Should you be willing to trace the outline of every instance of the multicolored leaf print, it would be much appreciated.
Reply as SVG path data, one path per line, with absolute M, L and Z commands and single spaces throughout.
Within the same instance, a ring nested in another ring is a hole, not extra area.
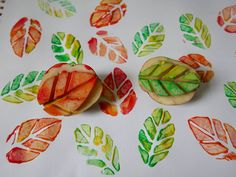
M 180 28 L 181 30 L 184 34 L 183 35 L 186 40 L 192 43 L 192 45 L 203 49 L 208 48 L 210 48 L 211 44 L 211 35 L 209 31 L 207 26 L 203 23 L 201 19 L 197 17 L 195 17 L 191 14 L 190 13 L 186 13 L 186 14 L 181 15 L 179 19 L 180 24 Z
M 66 34 L 63 32 L 58 32 L 54 34 L 53 33 L 51 41 L 52 45 L 51 47 L 56 59 L 60 62 L 64 62 L 71 63 L 81 64 L 83 60 L 84 53 L 81 46 L 80 42 L 71 34 Z
M 41 38 L 42 29 L 40 24 L 38 20 L 32 19 L 29 20 L 27 17 L 22 17 L 12 28 L 10 34 L 10 42 L 15 54 L 20 57 L 22 57 L 24 53 L 24 52 L 28 54 L 32 52 L 33 51 L 40 40 Z
M 220 120 L 213 118 L 196 116 L 197 117 L 193 117 L 188 120 L 189 127 L 191 128 L 192 132 L 197 140 L 205 151 L 210 155 L 212 156 L 216 156 L 216 159 L 225 160 L 236 160 L 236 131 L 234 127 L 226 123 L 222 123 Z
M 198 73 L 200 77 L 202 82 L 205 83 L 209 82 L 214 76 L 214 71 L 212 70 L 212 66 L 210 62 L 203 56 L 199 54 L 188 54 L 187 56 L 183 56 L 179 58 L 180 61 L 188 65 L 194 69 L 195 69 L 197 73 Z
M 165 38 L 164 29 L 163 25 L 162 25 L 159 23 L 151 23 L 151 24 L 144 26 L 141 30 L 141 31 L 136 33 L 134 37 L 134 41 L 132 43 L 133 53 L 139 57 L 146 56 L 154 52 L 159 49 L 162 45 Z
M 50 142 L 53 142 L 56 138 L 60 131 L 61 127 L 61 120 L 53 118 L 43 118 L 39 119 L 31 119 L 24 122 L 17 126 L 13 131 L 7 138 L 7 143 L 11 138 L 12 140 L 12 148 L 6 155 L 7 160 L 11 163 L 18 163 L 16 164 L 25 163 L 34 160 L 34 159 L 48 148 Z
M 118 102 L 122 114 L 128 114 L 134 107 L 136 103 L 137 97 L 135 92 L 132 88 L 132 84 L 130 80 L 128 78 L 127 80 L 127 75 L 119 68 L 115 67 L 113 72 L 109 73 L 103 82 L 103 90 L 99 104 L 101 110 L 105 113 L 112 116 L 116 116 L 118 115 L 118 111 L 117 104 Z
M 144 127 L 139 131 L 139 135 L 138 138 L 140 143 L 138 147 L 141 157 L 144 163 L 148 165 L 149 167 L 153 167 L 158 163 L 166 158 L 169 153 L 169 151 L 172 146 L 174 142 L 175 127 L 173 123 L 170 123 L 171 119 L 171 116 L 169 112 L 160 108 L 156 108 L 153 112 L 151 116 L 150 116 L 145 120 L 143 125 Z
M 88 42 L 91 53 L 97 56 L 105 57 L 112 61 L 113 62 L 119 64 L 125 63 L 128 58 L 127 50 L 119 38 L 111 34 L 110 34 L 106 31 L 98 31 L 96 37 L 92 37 Z
M 32 101 L 35 99 L 38 92 L 39 84 L 42 79 L 42 78 L 45 73 L 45 71 L 37 72 L 39 71 L 32 71 L 27 74 L 20 74 L 16 76 L 13 80 L 13 81 L 8 82 L 3 88 L 1 92 L 2 99 L 7 102 L 12 103 L 19 104 L 24 102 L 25 101 Z
M 228 98 L 229 103 L 230 103 L 233 108 L 236 108 L 236 82 L 232 81 L 233 82 L 227 82 L 227 84 L 224 84 L 224 88 L 225 94 Z
M 74 132 L 75 140 L 77 144 L 77 149 L 79 153 L 83 155 L 88 157 L 87 162 L 90 165 L 97 166 L 95 167 L 101 168 L 101 173 L 105 175 L 116 175 L 114 174 L 120 171 L 119 153 L 118 149 L 110 135 L 104 133 L 104 132 L 100 127 L 96 127 L 92 128 L 89 124 L 83 124 L 79 127 L 81 128 L 76 128 Z
M 225 7 L 224 9 L 219 12 L 217 20 L 218 23 L 226 32 L 231 33 L 236 33 L 236 5 L 232 5 L 232 6 Z
M 91 15 L 90 20 L 90 25 L 94 27 L 98 28 L 106 26 L 113 25 L 117 23 L 125 16 L 126 10 L 126 4 L 121 0 L 101 0 L 100 4 L 96 7 L 94 11 Z
M 51 16 L 52 16 L 60 18 L 73 16 L 76 12 L 76 8 L 75 7 L 70 1 L 71 0 L 38 0 L 38 5 L 42 11 L 43 11 L 47 14 Z

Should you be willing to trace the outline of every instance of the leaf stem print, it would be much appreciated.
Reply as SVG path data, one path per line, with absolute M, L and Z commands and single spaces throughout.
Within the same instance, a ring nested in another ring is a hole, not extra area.
M 201 19 L 197 17 L 195 17 L 191 14 L 190 13 L 186 13 L 186 14 L 181 15 L 179 19 L 180 27 L 180 29 L 183 33 L 184 38 L 192 43 L 192 45 L 203 49 L 208 48 L 210 48 L 211 44 L 211 35 L 209 31 L 207 26 L 203 23 Z
M 74 5 L 69 1 L 71 0 L 38 0 L 38 5 L 42 11 L 43 11 L 50 16 L 53 16 L 59 18 L 68 17 L 72 16 L 76 13 L 76 9 Z
M 80 43 L 72 34 L 66 34 L 63 32 L 58 32 L 54 34 L 53 33 L 51 41 L 52 45 L 51 47 L 54 54 L 55 52 L 55 58 L 60 62 L 64 62 L 77 64 L 81 64 L 83 59 L 84 54 Z
M 202 147 L 208 154 L 212 156 L 216 156 L 216 159 L 223 160 L 236 160 L 236 132 L 235 128 L 227 123 L 223 123 L 219 120 L 214 118 L 210 119 L 209 117 L 197 116 L 189 119 L 188 122 L 190 128 L 196 139 Z
M 232 81 L 233 82 L 227 82 L 227 84 L 224 84 L 224 88 L 225 94 L 228 98 L 229 103 L 230 103 L 233 108 L 236 108 L 236 82 Z
M 79 153 L 83 155 L 88 157 L 87 162 L 88 165 L 97 166 L 95 167 L 101 168 L 101 173 L 105 175 L 116 175 L 114 174 L 120 171 L 119 153 L 118 149 L 110 135 L 104 133 L 104 132 L 101 128 L 97 127 L 92 128 L 89 124 L 83 124 L 79 127 L 81 128 L 76 128 L 74 132 L 75 140 L 77 144 L 77 149 Z
M 26 17 L 22 17 L 12 28 L 10 34 L 10 42 L 15 54 L 20 57 L 22 57 L 24 52 L 28 54 L 31 53 L 39 42 L 41 38 L 42 29 L 41 25 L 38 21 L 34 19 L 30 19 L 30 20 Z
M 144 122 L 143 126 L 144 126 L 139 132 L 139 136 L 138 136 L 140 144 L 139 144 L 138 148 L 143 161 L 146 164 L 150 167 L 153 167 L 158 163 L 166 158 L 169 153 L 169 149 L 173 146 L 174 140 L 175 127 L 173 123 L 170 123 L 171 117 L 171 116 L 168 111 L 164 110 L 160 108 L 158 108 L 153 111 L 152 115 L 147 118 Z
M 121 18 L 125 16 L 126 10 L 127 7 L 125 3 L 122 2 L 122 0 L 101 0 L 100 4 L 96 7 L 93 13 L 91 14 L 90 19 L 90 25 L 94 27 L 99 28 L 107 26 L 116 24 L 117 23 L 121 20 Z
M 165 38 L 164 29 L 163 25 L 162 25 L 159 23 L 151 23 L 151 24 L 144 26 L 141 30 L 141 31 L 136 33 L 134 37 L 134 41 L 132 43 L 132 47 L 134 54 L 140 57 L 146 56 L 154 52 L 160 48 Z
M 37 72 L 39 71 L 32 71 L 27 74 L 28 75 L 22 74 L 20 74 L 16 76 L 13 80 L 13 81 L 8 82 L 3 88 L 1 92 L 2 99 L 7 102 L 17 104 L 23 103 L 25 101 L 32 101 L 36 98 L 37 92 L 38 94 L 39 83 L 42 79 L 45 73 L 45 71 Z
M 6 154 L 6 157 L 10 163 L 18 163 L 16 164 L 25 163 L 33 160 L 39 155 L 46 150 L 51 142 L 55 140 L 60 131 L 61 127 L 61 121 L 60 119 L 50 118 L 42 118 L 40 119 L 31 119 L 24 122 L 17 126 L 16 127 L 13 131 L 7 138 L 6 142 L 8 142 L 12 139 L 12 146 L 13 146 L 10 151 Z

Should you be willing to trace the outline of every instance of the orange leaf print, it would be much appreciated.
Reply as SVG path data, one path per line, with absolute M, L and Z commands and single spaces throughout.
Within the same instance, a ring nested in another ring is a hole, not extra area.
M 128 78 L 127 80 L 127 75 L 119 68 L 115 67 L 113 73 L 108 74 L 108 76 L 104 79 L 103 84 L 103 90 L 101 98 L 101 100 L 99 103 L 100 108 L 103 112 L 112 116 L 116 116 L 118 115 L 118 111 L 117 104 L 119 104 L 120 110 L 123 115 L 128 114 L 134 107 L 136 103 L 137 97 L 135 92 L 132 88 L 132 84 L 130 80 Z
M 196 70 L 196 71 L 200 77 L 202 82 L 205 83 L 209 82 L 214 76 L 214 71 L 212 70 L 212 66 L 210 62 L 203 56 L 199 54 L 188 54 L 187 56 L 183 56 L 178 59 L 181 61 L 181 62 L 186 64 Z
M 105 57 L 112 61 L 113 62 L 119 64 L 125 63 L 128 58 L 127 50 L 119 38 L 114 36 L 110 34 L 109 35 L 107 31 L 99 31 L 95 34 L 97 34 L 97 36 L 95 39 L 94 37 L 89 40 L 88 42 L 91 53 L 97 56 Z
M 215 118 L 211 119 L 208 117 L 201 117 L 197 116 L 189 119 L 188 122 L 189 126 L 193 133 L 195 137 L 202 147 L 209 155 L 213 156 L 217 156 L 216 160 L 217 159 L 224 160 L 236 160 L 236 132 L 235 128 L 230 125 L 226 123 L 222 123 L 220 120 L 216 119 Z
M 22 57 L 24 53 L 24 52 L 28 54 L 32 52 L 41 38 L 41 35 L 42 29 L 40 24 L 38 20 L 32 19 L 29 20 L 27 17 L 22 17 L 12 28 L 10 34 L 10 42 L 15 54 L 20 57 Z
M 60 131 L 61 127 L 61 121 L 60 119 L 50 118 L 42 118 L 40 119 L 31 119 L 24 122 L 17 126 L 13 131 L 8 137 L 6 141 L 7 143 L 11 138 L 12 140 L 12 144 L 13 148 L 6 154 L 6 157 L 10 163 L 19 163 L 17 164 L 28 162 L 34 160 L 40 153 L 45 151 L 48 147 L 50 142 L 54 141 Z
M 94 12 L 91 14 L 90 21 L 91 26 L 98 28 L 111 25 L 118 23 L 125 14 L 126 12 L 126 7 L 127 7 L 125 3 L 122 3 L 122 0 L 102 0 L 99 5 L 95 8 Z
M 236 5 L 232 5 L 232 6 L 225 7 L 224 9 L 219 12 L 217 19 L 218 24 L 227 32 L 230 33 L 236 33 Z

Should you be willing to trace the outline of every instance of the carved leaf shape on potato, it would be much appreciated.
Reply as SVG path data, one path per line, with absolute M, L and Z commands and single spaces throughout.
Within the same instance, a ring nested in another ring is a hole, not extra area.
M 203 148 L 205 152 L 212 156 L 216 156 L 216 159 L 225 160 L 236 160 L 236 132 L 235 128 L 227 123 L 223 123 L 219 120 L 214 118 L 210 119 L 209 117 L 205 117 L 197 116 L 189 119 L 188 122 L 190 128 L 196 139 L 202 147 Z
M 41 36 L 42 30 L 41 25 L 38 21 L 34 19 L 30 19 L 30 20 L 26 17 L 22 17 L 12 28 L 10 34 L 10 42 L 14 52 L 17 56 L 22 57 L 25 51 L 26 55 L 27 54 L 31 53 L 39 42 L 41 38 Z
M 47 71 L 42 80 L 39 89 L 37 97 L 38 103 L 44 106 L 44 110 L 51 115 L 55 116 L 64 115 L 69 115 L 82 112 L 87 109 L 95 103 L 99 98 L 102 92 L 102 84 L 100 80 L 97 76 L 95 72 L 90 66 L 81 64 L 79 65 L 72 65 L 65 63 L 60 63 L 53 66 Z
M 120 171 L 119 153 L 118 149 L 110 135 L 105 133 L 100 127 L 94 127 L 94 128 L 87 124 L 81 124 L 81 126 L 80 127 L 75 129 L 74 134 L 78 152 L 88 158 L 87 161 L 88 165 L 92 165 L 101 168 L 101 173 L 105 175 L 113 175 L 118 172 Z
M 144 122 L 143 126 L 144 126 L 139 132 L 138 138 L 139 140 L 139 144 L 138 149 L 144 163 L 148 165 L 149 167 L 153 167 L 158 163 L 166 158 L 169 153 L 169 151 L 172 146 L 174 142 L 174 138 L 175 128 L 174 124 L 170 122 L 171 120 L 171 116 L 169 112 L 161 108 L 157 108 L 153 111 L 152 115 L 147 118 Z
M 151 92 L 151 94 L 163 97 L 174 96 L 179 96 L 194 92 L 199 88 L 200 84 L 200 78 L 198 74 L 192 69 L 186 65 L 174 60 L 170 59 L 166 57 L 157 57 L 152 59 L 151 59 L 145 64 L 144 65 L 139 74 L 139 82 L 142 89 L 150 94 Z
M 76 9 L 74 5 L 72 4 L 70 0 L 38 0 L 38 5 L 42 11 L 43 11 L 47 14 L 51 16 L 53 16 L 59 18 L 68 17 L 72 16 L 76 13 Z
M 180 25 L 180 29 L 183 33 L 184 38 L 188 41 L 192 43 L 192 45 L 203 49 L 208 48 L 210 48 L 211 44 L 211 35 L 208 29 L 207 25 L 204 24 L 200 18 L 196 17 L 189 13 L 187 13 L 182 15 L 181 15 L 179 19 Z
M 154 52 L 159 49 L 162 45 L 165 38 L 164 29 L 163 25 L 162 25 L 159 23 L 152 23 L 150 24 L 145 26 L 139 31 L 141 32 L 137 32 L 134 37 L 134 41 L 132 43 L 132 47 L 134 54 L 138 56 L 139 57 L 146 56 Z
M 127 50 L 120 39 L 117 37 L 111 34 L 110 34 L 106 31 L 98 31 L 96 37 L 92 37 L 88 42 L 90 51 L 94 55 L 108 58 L 110 60 L 115 63 L 120 64 L 125 63 L 128 58 Z
M 224 85 L 224 89 L 226 97 L 228 97 L 228 100 L 232 107 L 235 108 L 236 108 L 236 82 L 232 81 L 233 82 L 228 82 L 225 84 Z
M 42 78 L 45 73 L 45 71 L 37 72 L 39 71 L 32 71 L 27 74 L 21 74 L 17 75 L 14 79 L 6 84 L 3 88 L 1 92 L 2 99 L 7 102 L 17 104 L 23 103 L 25 101 L 32 101 L 35 99 L 38 92 L 39 84 L 42 79 Z
M 14 129 L 12 133 L 8 136 L 6 142 L 12 140 L 12 146 L 13 146 L 9 152 L 6 155 L 7 160 L 11 163 L 25 163 L 33 160 L 39 155 L 47 149 L 50 143 L 54 141 L 59 133 L 61 128 L 61 121 L 60 119 L 50 118 L 42 118 L 38 119 L 30 119 L 24 122 L 23 122 Z
M 60 62 L 64 62 L 71 63 L 81 64 L 83 59 L 84 54 L 80 43 L 72 34 L 66 34 L 63 32 L 58 32 L 54 34 L 53 33 L 51 41 L 52 45 L 51 47 L 56 59 Z
M 199 54 L 188 54 L 187 56 L 183 56 L 179 58 L 180 61 L 188 65 L 194 69 L 195 69 L 197 73 L 198 73 L 200 77 L 202 82 L 205 83 L 209 82 L 214 76 L 214 71 L 212 69 L 212 64 L 203 56 Z
M 217 19 L 218 24 L 227 32 L 230 33 L 236 33 L 236 5 L 232 5 L 232 6 L 225 7 L 224 9 L 219 12 Z
M 103 82 L 103 90 L 100 101 L 99 102 L 100 109 L 105 113 L 112 116 L 116 116 L 118 115 L 118 111 L 117 104 L 119 104 L 120 110 L 123 115 L 128 114 L 134 107 L 136 103 L 137 97 L 135 91 L 131 88 L 133 87 L 131 82 L 127 77 L 127 76 L 120 68 L 116 67 L 113 71 L 107 75 Z
M 106 26 L 113 25 L 119 22 L 124 16 L 126 12 L 126 4 L 121 0 L 101 0 L 100 4 L 96 7 L 94 11 L 91 15 L 90 18 L 90 25 L 94 27 L 98 28 Z

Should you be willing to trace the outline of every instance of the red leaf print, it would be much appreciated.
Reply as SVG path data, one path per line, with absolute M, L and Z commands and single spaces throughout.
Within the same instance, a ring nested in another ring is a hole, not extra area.
M 118 115 L 118 111 L 117 104 L 119 104 L 120 110 L 123 115 L 128 114 L 134 107 L 136 103 L 137 97 L 135 92 L 132 88 L 132 84 L 130 80 L 128 78 L 127 80 L 127 75 L 119 68 L 115 67 L 113 72 L 108 74 L 108 75 L 104 80 L 103 85 L 104 85 L 100 103 L 99 104 L 100 108 L 103 112 L 112 116 L 116 116 Z
M 181 62 L 186 64 L 196 70 L 200 77 L 203 83 L 206 83 L 210 81 L 214 76 L 214 71 L 212 70 L 212 66 L 210 62 L 203 56 L 199 54 L 188 54 L 187 56 L 183 56 L 178 59 L 181 61 Z
M 61 127 L 61 120 L 53 118 L 43 118 L 39 119 L 31 119 L 24 122 L 17 126 L 13 131 L 8 137 L 6 141 L 8 142 L 13 136 L 13 140 L 12 145 L 14 146 L 6 155 L 7 158 L 9 162 L 14 163 L 23 163 L 31 161 L 37 157 L 40 153 L 45 151 L 48 147 L 50 142 L 54 141 L 60 131 Z
M 125 63 L 128 58 L 127 50 L 119 38 L 114 36 L 106 31 L 99 31 L 95 34 L 97 34 L 97 36 L 95 39 L 94 37 L 89 40 L 88 42 L 91 53 L 97 56 L 105 57 L 112 61 L 113 62 L 120 64 Z
M 102 0 L 99 5 L 95 8 L 94 12 L 91 14 L 90 21 L 91 26 L 98 28 L 115 24 L 119 22 L 124 16 L 126 12 L 126 7 L 127 7 L 125 3 L 122 3 L 122 0 Z
M 10 42 L 15 54 L 20 57 L 22 57 L 24 52 L 28 54 L 32 52 L 36 46 L 39 41 L 40 41 L 42 29 L 40 24 L 37 20 L 33 19 L 30 19 L 30 20 L 26 17 L 22 17 L 12 28 L 10 34 Z
M 211 119 L 208 117 L 203 117 L 195 116 L 197 117 L 193 117 L 188 120 L 189 127 L 190 127 L 195 137 L 198 141 L 204 150 L 209 154 L 213 156 L 217 156 L 217 159 L 226 160 L 236 160 L 236 132 L 235 128 L 230 125 L 226 123 L 222 124 L 220 120 L 216 119 Z
M 227 32 L 230 33 L 236 33 L 236 5 L 232 5 L 232 6 L 225 7 L 224 9 L 219 12 L 217 19 L 218 24 Z

